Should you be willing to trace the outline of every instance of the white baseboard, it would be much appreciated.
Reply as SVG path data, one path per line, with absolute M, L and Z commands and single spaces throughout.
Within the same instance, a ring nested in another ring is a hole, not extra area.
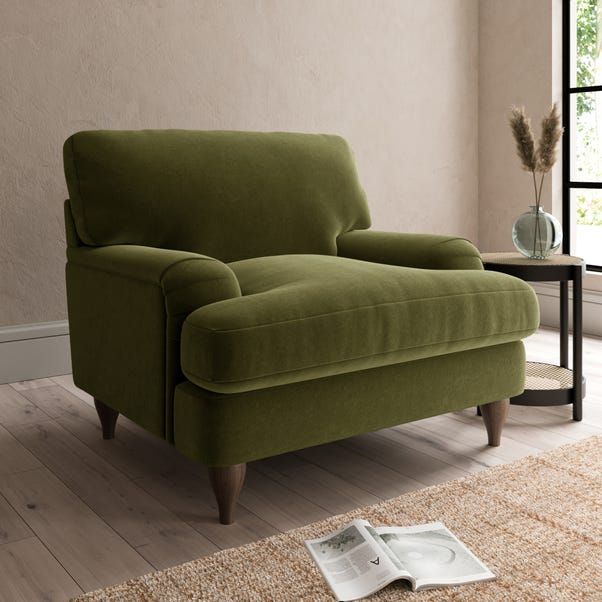
M 0 327 L 0 384 L 67 374 L 71 372 L 70 350 L 67 321 L 50 322 Z
M 539 299 L 541 315 L 541 324 L 545 326 L 551 326 L 559 329 L 559 285 L 556 283 L 532 283 Z M 583 333 L 602 337 L 602 292 L 590 290 L 583 290 Z M 572 286 L 569 289 L 569 316 L 572 329 Z

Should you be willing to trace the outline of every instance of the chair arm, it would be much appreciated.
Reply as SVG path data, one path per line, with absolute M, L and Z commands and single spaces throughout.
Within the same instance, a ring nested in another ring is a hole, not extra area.
M 172 403 L 174 387 L 182 379 L 179 356 L 180 336 L 183 322 L 189 313 L 204 305 L 242 295 L 235 273 L 225 263 L 195 253 L 130 245 L 116 245 L 103 247 L 70 247 L 67 252 L 67 293 L 73 374 L 75 383 L 81 388 L 157 435 L 172 440 Z
M 357 230 L 343 234 L 337 238 L 338 256 L 385 264 L 409 267 L 432 269 L 483 269 L 480 253 L 468 240 L 457 237 L 438 235 L 371 231 L 367 230 Z
M 76 247 L 67 249 L 67 256 L 70 264 L 92 269 L 146 283 L 160 287 L 165 299 L 166 313 L 171 316 L 187 314 L 202 306 L 217 301 L 241 295 L 240 287 L 234 273 L 227 265 L 216 259 L 190 252 L 131 245 L 114 245 L 103 247 Z

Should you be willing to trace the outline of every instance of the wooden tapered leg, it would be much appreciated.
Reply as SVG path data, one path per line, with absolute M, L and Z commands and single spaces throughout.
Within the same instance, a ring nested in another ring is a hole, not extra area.
M 108 406 L 96 398 L 94 400 L 95 407 L 101 423 L 103 439 L 108 440 L 113 439 L 115 435 L 115 428 L 117 419 L 119 415 L 119 412 Z
M 497 401 L 479 406 L 481 411 L 488 435 L 488 442 L 489 446 L 499 446 L 503 427 L 508 413 L 509 403 L 509 399 L 505 399 Z
M 219 522 L 226 525 L 234 523 L 234 512 L 237 501 L 243 485 L 246 472 L 246 464 L 242 463 L 227 467 L 209 467 L 209 473 L 210 481 L 216 498 L 219 510 Z

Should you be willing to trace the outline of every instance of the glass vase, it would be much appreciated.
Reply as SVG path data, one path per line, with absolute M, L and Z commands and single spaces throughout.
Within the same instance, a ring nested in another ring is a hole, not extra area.
M 526 257 L 533 259 L 544 259 L 558 250 L 562 242 L 562 229 L 558 220 L 552 215 L 544 211 L 543 207 L 530 206 L 530 211 L 523 213 L 518 217 L 513 226 L 512 239 L 517 250 Z

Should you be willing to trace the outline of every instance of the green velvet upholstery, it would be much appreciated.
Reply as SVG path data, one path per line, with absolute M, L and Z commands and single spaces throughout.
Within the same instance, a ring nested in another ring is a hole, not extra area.
M 175 445 L 188 456 L 211 466 L 227 466 L 331 441 L 362 433 L 509 397 L 522 392 L 524 384 L 524 348 L 522 342 L 514 342 L 393 365 L 243 393 L 225 395 L 204 390 L 188 382 L 177 386 L 175 400 Z
M 337 255 L 336 238 L 349 230 L 369 227 L 370 220 L 364 193 L 360 185 L 349 148 L 344 140 L 337 136 L 305 134 L 167 130 L 147 131 L 87 131 L 72 135 L 64 144 L 65 170 L 73 216 L 79 237 L 85 245 L 133 244 L 194 252 L 226 261 L 286 253 L 311 253 Z
M 205 305 L 242 294 L 237 279 L 228 266 L 216 260 L 193 253 L 129 245 L 114 245 L 105 247 L 68 247 L 67 292 L 72 361 L 74 380 L 78 386 L 159 436 L 172 440 L 172 401 L 175 384 L 182 379 L 179 358 L 181 323 L 190 312 Z
M 344 257 L 385 264 L 418 268 L 468 270 L 483 269 L 480 253 L 470 242 L 462 238 L 427 234 L 397 233 L 361 230 L 344 233 L 337 239 L 338 255 Z
M 163 131 L 82 131 L 68 139 L 63 149 L 70 199 L 64 204 L 67 235 L 67 291 L 74 381 L 79 387 L 196 459 L 212 466 L 228 466 L 518 394 L 524 383 L 524 350 L 521 340 L 538 326 L 538 308 L 534 293 L 525 283 L 506 275 L 484 272 L 478 251 L 467 241 L 454 237 L 372 232 L 365 198 L 347 144 L 337 136 L 280 133 Z
M 246 260 L 228 264 L 241 286 L 242 296 L 199 308 L 187 317 L 182 332 L 182 368 L 188 380 L 208 390 L 225 393 L 235 393 L 382 366 L 519 340 L 533 333 L 540 321 L 534 290 L 522 280 L 493 272 L 445 270 L 426 270 L 377 264 L 339 257 L 312 255 L 281 255 Z

